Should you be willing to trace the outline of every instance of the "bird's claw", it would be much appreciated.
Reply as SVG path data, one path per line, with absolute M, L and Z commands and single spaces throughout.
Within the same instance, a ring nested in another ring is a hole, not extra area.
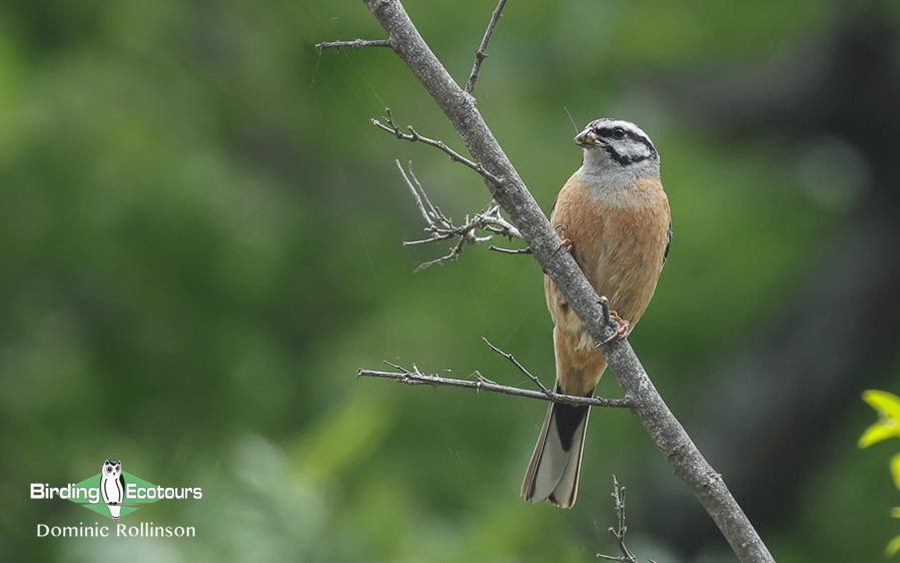
M 555 229 L 560 237 L 561 241 L 557 249 L 554 253 L 554 256 L 560 252 L 564 250 L 570 253 L 574 246 L 574 242 L 569 238 L 567 236 L 566 232 L 567 230 L 565 225 L 559 225 L 555 227 Z
M 621 318 L 621 317 L 616 311 L 610 310 L 609 312 L 611 321 L 614 321 L 617 326 L 617 330 L 609 337 L 600 344 L 602 345 L 625 338 L 631 333 L 631 326 L 629 322 Z
M 555 252 L 554 255 L 558 254 L 561 251 L 571 252 L 571 251 L 574 246 L 574 244 L 572 240 L 568 238 L 563 238 L 561 241 L 559 246 Z

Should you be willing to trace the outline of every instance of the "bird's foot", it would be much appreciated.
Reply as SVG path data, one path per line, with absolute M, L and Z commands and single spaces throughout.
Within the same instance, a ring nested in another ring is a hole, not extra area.
M 610 310 L 609 312 L 610 318 L 617 326 L 617 331 L 600 344 L 605 344 L 625 338 L 630 334 L 632 328 L 629 322 L 621 318 L 621 317 L 616 311 Z
M 571 252 L 574 246 L 574 242 L 569 238 L 567 237 L 566 232 L 567 230 L 565 225 L 559 225 L 555 227 L 555 229 L 562 240 L 558 248 L 554 253 L 554 255 L 558 254 L 561 251 Z
M 560 243 L 560 244 L 555 253 L 556 254 L 562 251 L 571 252 L 571 249 L 575 246 L 572 240 L 568 238 L 563 238 Z

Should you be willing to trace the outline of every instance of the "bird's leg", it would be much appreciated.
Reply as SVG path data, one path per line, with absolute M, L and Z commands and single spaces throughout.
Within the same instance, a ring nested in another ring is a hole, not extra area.
M 610 310 L 609 313 L 611 320 L 615 321 L 617 328 L 615 333 L 601 343 L 601 345 L 627 337 L 630 333 L 632 328 L 629 322 L 621 318 L 619 314 L 616 311 Z
M 573 241 L 566 236 L 566 229 L 565 225 L 559 225 L 554 228 L 562 239 L 559 246 L 553 255 L 563 250 L 571 252 L 574 246 Z

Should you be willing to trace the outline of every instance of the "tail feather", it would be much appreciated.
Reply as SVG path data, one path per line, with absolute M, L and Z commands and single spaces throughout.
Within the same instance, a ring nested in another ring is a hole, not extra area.
M 564 508 L 570 508 L 576 501 L 584 441 L 590 408 L 586 406 L 575 406 L 563 404 L 551 403 L 548 409 L 540 435 L 536 443 L 522 486 L 521 494 L 528 502 L 539 502 L 545 500 Z M 556 392 L 560 392 L 559 384 Z

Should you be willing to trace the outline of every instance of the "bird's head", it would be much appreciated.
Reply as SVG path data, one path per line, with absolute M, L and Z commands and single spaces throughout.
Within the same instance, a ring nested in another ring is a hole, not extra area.
M 584 149 L 584 161 L 587 166 L 603 168 L 624 169 L 652 166 L 659 167 L 659 156 L 649 136 L 638 126 L 628 121 L 611 118 L 600 118 L 589 123 L 574 139 L 575 143 Z

